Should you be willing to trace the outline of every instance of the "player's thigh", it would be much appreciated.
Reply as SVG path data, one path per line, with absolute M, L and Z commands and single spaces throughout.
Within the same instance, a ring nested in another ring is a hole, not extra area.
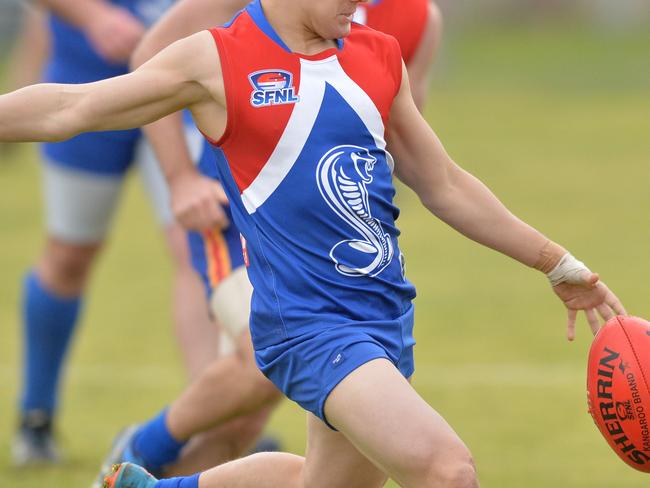
M 422 399 L 392 363 L 382 358 L 365 364 L 346 377 L 330 394 L 325 404 L 325 415 L 329 422 L 344 434 L 363 453 L 403 486 L 437 486 L 435 479 L 445 480 L 454 479 L 460 476 L 471 479 L 474 474 L 470 453 L 462 441 L 445 420 Z M 470 484 L 458 486 L 474 486 Z
M 308 414 L 308 441 L 304 471 L 304 488 L 367 488 L 382 487 L 387 479 L 386 474 L 378 468 L 353 445 L 343 434 L 334 431 L 318 418 L 312 414 Z
M 240 377 L 242 383 L 247 383 L 248 387 L 251 391 L 251 396 L 258 399 L 260 406 L 272 406 L 278 404 L 284 397 L 278 388 L 267 378 L 262 373 L 256 363 L 250 331 L 247 327 L 240 332 L 239 336 L 234 339 L 235 353 L 239 360 Z M 245 388 L 244 384 L 239 386 Z
M 48 234 L 61 242 L 82 246 L 102 242 L 110 226 L 122 186 L 122 176 L 102 175 L 66 167 L 48 161 L 43 167 L 44 201 Z

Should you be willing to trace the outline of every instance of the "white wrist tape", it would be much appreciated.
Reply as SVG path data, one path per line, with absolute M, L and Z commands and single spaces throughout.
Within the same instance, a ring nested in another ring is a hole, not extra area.
M 584 272 L 591 273 L 584 263 L 578 260 L 568 252 L 561 259 L 555 268 L 547 274 L 547 276 L 552 286 L 555 286 L 562 283 L 577 284 L 583 283 L 582 277 Z

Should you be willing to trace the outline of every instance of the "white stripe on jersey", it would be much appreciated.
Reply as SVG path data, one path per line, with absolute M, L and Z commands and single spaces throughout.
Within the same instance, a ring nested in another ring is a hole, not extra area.
M 324 60 L 314 61 L 301 59 L 300 101 L 296 105 L 284 131 L 275 149 L 251 185 L 242 192 L 242 201 L 249 214 L 253 214 L 274 192 L 288 174 L 302 152 L 312 131 L 323 102 L 327 82 L 339 93 L 359 116 L 374 139 L 377 148 L 385 151 L 384 126 L 381 115 L 371 98 L 344 72 L 335 55 Z M 388 163 L 392 172 L 393 166 L 392 157 L 386 153 Z

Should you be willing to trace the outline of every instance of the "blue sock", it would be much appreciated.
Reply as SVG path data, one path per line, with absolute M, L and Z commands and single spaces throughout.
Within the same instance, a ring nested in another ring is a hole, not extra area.
M 196 474 L 190 477 L 185 477 L 166 479 L 160 480 L 155 484 L 153 488 L 199 488 L 199 478 L 200 474 Z
M 146 465 L 157 468 L 167 465 L 177 460 L 181 450 L 186 442 L 180 442 L 173 438 L 167 427 L 166 421 L 167 413 L 166 409 L 157 416 L 144 425 L 135 436 L 133 443 L 133 447 L 138 456 L 142 458 Z
M 52 415 L 56 408 L 60 375 L 81 308 L 81 301 L 80 297 L 70 298 L 61 298 L 44 288 L 35 273 L 31 271 L 24 280 L 22 308 L 24 342 L 23 363 L 23 388 L 21 406 L 23 412 L 36 409 L 43 410 Z

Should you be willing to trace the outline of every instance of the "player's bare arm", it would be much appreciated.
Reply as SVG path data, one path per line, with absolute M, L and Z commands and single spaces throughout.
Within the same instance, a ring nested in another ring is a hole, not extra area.
M 20 142 L 65 140 L 83 132 L 117 130 L 139 127 L 183 108 L 190 108 L 206 133 L 218 137 L 223 130 L 225 117 L 223 85 L 221 79 L 217 52 L 210 34 L 204 31 L 174 44 L 131 74 L 94 83 L 75 85 L 49 84 L 34 85 L 0 97 L 0 113 L 5 114 L 0 121 L 0 141 Z
M 477 242 L 503 253 L 525 264 L 549 274 L 556 293 L 569 309 L 568 337 L 573 340 L 576 314 L 578 310 L 584 310 L 593 332 L 597 331 L 600 326 L 596 314 L 607 320 L 617 314 L 625 314 L 625 310 L 617 298 L 597 276 L 577 261 L 567 262 L 567 252 L 560 246 L 552 242 L 542 234 L 513 215 L 483 183 L 454 163 L 435 134 L 419 113 L 410 95 L 407 74 L 404 68 L 401 88 L 392 108 L 388 136 L 389 146 L 395 153 L 397 176 L 417 193 L 425 207 L 442 220 L 466 236 Z
M 202 176 L 195 168 L 184 137 L 182 118 L 180 114 L 173 114 L 145 127 L 145 132 L 155 151 L 170 188 L 173 212 L 178 222 L 186 228 L 196 230 L 217 227 L 226 227 L 229 223 L 227 217 L 220 206 L 228 201 L 220 184 L 212 179 Z M 132 68 L 136 69 L 165 47 L 176 41 L 201 30 L 210 28 L 227 22 L 235 11 L 243 7 L 248 2 L 240 0 L 225 0 L 218 2 L 211 0 L 179 0 L 166 15 L 149 30 L 133 54 L 131 61 Z

